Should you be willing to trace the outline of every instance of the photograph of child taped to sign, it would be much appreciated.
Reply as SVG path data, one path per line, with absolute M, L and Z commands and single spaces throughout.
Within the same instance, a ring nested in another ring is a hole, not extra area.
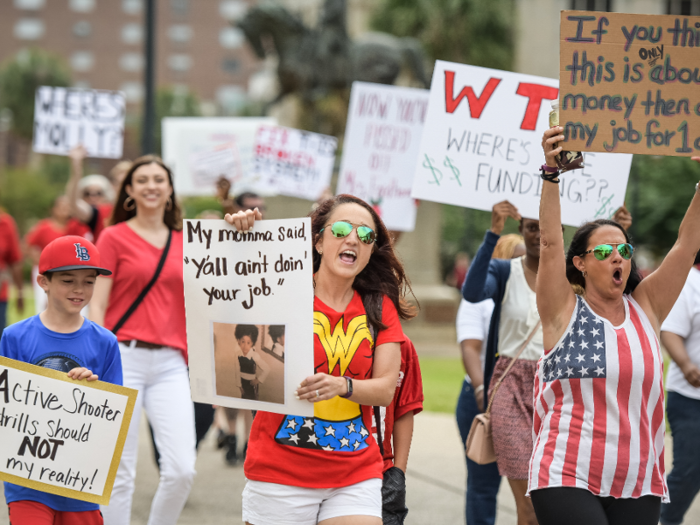
M 269 325 L 237 324 L 212 322 L 216 395 L 258 401 L 284 404 L 284 357 L 285 325 Z

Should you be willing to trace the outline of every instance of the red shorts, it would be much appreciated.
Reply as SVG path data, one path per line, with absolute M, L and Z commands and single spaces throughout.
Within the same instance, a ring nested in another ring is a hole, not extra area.
M 10 525 L 103 525 L 103 519 L 99 510 L 76 512 L 56 511 L 41 503 L 26 500 L 8 503 L 9 511 Z

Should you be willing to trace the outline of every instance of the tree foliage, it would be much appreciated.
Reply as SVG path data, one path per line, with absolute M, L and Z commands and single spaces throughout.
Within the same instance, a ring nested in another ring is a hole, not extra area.
M 695 192 L 695 185 L 700 179 L 700 165 L 686 158 L 680 157 L 655 157 L 635 154 L 627 194 L 627 204 L 633 215 L 632 235 L 634 243 L 646 246 L 655 256 L 660 257 L 666 254 L 676 241 L 680 224 Z
M 399 36 L 414 36 L 421 42 L 430 58 L 507 70 L 512 69 L 514 38 L 514 14 L 515 6 L 513 0 L 382 0 L 375 13 L 372 23 L 375 29 Z
M 12 132 L 17 136 L 31 141 L 33 132 L 35 92 L 39 86 L 69 86 L 71 82 L 71 77 L 68 69 L 63 60 L 58 56 L 46 51 L 38 49 L 32 49 L 20 52 L 12 59 L 4 64 L 0 72 L 0 108 L 6 108 L 12 111 Z

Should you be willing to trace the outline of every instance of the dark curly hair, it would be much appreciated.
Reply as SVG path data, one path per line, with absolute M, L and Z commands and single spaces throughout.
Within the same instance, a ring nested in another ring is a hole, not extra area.
M 257 326 L 253 325 L 237 324 L 235 331 L 235 338 L 238 340 L 242 339 L 245 336 L 249 336 L 254 346 L 257 342 L 259 332 Z
M 268 328 L 268 333 L 271 339 L 275 342 L 281 337 L 285 335 L 285 325 L 270 325 Z
M 614 221 L 606 219 L 599 219 L 583 224 L 575 233 L 567 253 L 566 260 L 566 275 L 569 282 L 573 285 L 585 290 L 585 280 L 582 274 L 574 265 L 573 261 L 574 257 L 579 256 L 588 250 L 588 245 L 590 237 L 594 231 L 603 226 L 612 226 L 618 228 L 624 235 L 627 243 L 632 243 L 627 232 L 621 225 Z M 642 280 L 633 256 L 631 260 L 631 271 L 624 290 L 623 294 L 631 294 Z
M 182 213 L 177 200 L 171 171 L 164 163 L 160 157 L 153 155 L 146 155 L 136 159 L 127 173 L 123 181 L 115 204 L 113 210 L 110 225 L 114 225 L 120 222 L 126 221 L 132 218 L 136 215 L 136 209 L 128 210 L 124 210 L 124 203 L 128 196 L 125 187 L 132 185 L 133 174 L 139 167 L 154 163 L 158 165 L 166 171 L 172 189 L 171 204 L 164 212 L 163 220 L 170 230 L 182 231 Z
M 382 322 L 380 312 L 380 302 L 384 295 L 388 296 L 396 308 L 400 318 L 406 320 L 413 318 L 416 314 L 415 307 L 407 303 L 404 298 L 406 292 L 412 293 L 409 281 L 402 265 L 395 253 L 389 233 L 379 215 L 368 203 L 352 195 L 342 194 L 321 202 L 317 208 L 310 214 L 312 225 L 312 235 L 314 246 L 319 239 L 321 230 L 326 226 L 333 211 L 342 204 L 356 204 L 366 209 L 371 215 L 376 226 L 376 235 L 375 248 L 366 267 L 355 277 L 353 287 L 363 298 L 369 323 L 379 330 L 387 328 Z M 321 262 L 321 255 L 314 248 L 313 253 L 313 270 L 315 274 L 318 270 Z

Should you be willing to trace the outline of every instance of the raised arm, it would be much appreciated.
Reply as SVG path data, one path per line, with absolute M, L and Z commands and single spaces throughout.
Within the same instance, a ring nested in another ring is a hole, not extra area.
M 81 199 L 78 194 L 78 184 L 83 175 L 83 162 L 88 153 L 82 145 L 77 145 L 70 150 L 69 155 L 71 167 L 70 172 L 70 177 L 66 189 L 66 196 L 68 197 L 71 207 L 71 215 L 75 218 L 85 223 L 89 223 L 94 212 L 92 207 L 86 202 Z
M 492 210 L 491 227 L 486 233 L 483 242 L 473 260 L 468 272 L 462 291 L 463 296 L 468 302 L 475 303 L 494 297 L 498 289 L 498 278 L 491 262 L 493 252 L 502 232 L 508 216 L 519 222 L 521 217 L 516 207 L 507 201 L 503 201 L 493 206 Z
M 694 261 L 696 255 L 700 249 L 700 191 L 694 188 L 689 190 L 694 192 L 690 205 L 679 228 L 679 233 L 677 241 L 664 259 L 659 268 L 640 283 L 632 295 L 640 304 L 647 314 L 651 313 L 656 319 L 656 331 L 668 315 L 681 292 Z M 691 159 L 700 163 L 700 156 Z
M 553 182 L 543 181 L 540 205 L 540 240 L 541 246 L 539 267 L 536 290 L 538 311 L 542 320 L 545 350 L 552 348 L 563 335 L 576 303 L 575 295 L 566 277 L 566 263 L 561 218 L 561 209 L 559 185 Z M 561 146 L 554 148 L 555 143 L 565 140 L 560 126 L 546 130 L 542 143 L 547 165 L 554 168 L 557 166 L 555 158 L 562 150 Z

